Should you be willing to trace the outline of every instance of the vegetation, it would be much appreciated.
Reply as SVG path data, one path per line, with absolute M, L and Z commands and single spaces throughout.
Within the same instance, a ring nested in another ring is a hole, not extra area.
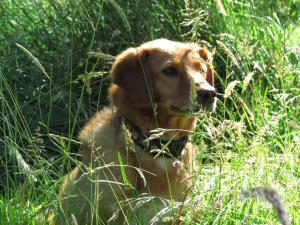
M 243 0 L 187 1 L 98 0 L 39 0 L 2 0 L 0 4 L 0 189 L 0 224 L 43 224 L 46 216 L 58 203 L 57 192 L 64 176 L 80 159 L 76 137 L 79 129 L 90 116 L 109 102 L 106 91 L 110 81 L 109 72 L 114 56 L 129 46 L 135 46 L 146 41 L 162 37 L 175 40 L 199 42 L 214 52 L 214 63 L 218 93 L 218 111 L 208 118 L 199 118 L 199 124 L 193 136 L 194 141 L 199 147 L 197 161 L 199 168 L 195 174 L 195 184 L 191 192 L 191 199 L 185 202 L 181 219 L 184 224 L 280 224 L 282 202 L 292 224 L 300 224 L 300 63 L 300 23 L 299 18 L 300 0 L 270 1 Z M 277 212 L 269 202 L 277 203 Z M 268 199 L 256 198 L 257 194 Z M 275 189 L 280 197 L 273 193 Z

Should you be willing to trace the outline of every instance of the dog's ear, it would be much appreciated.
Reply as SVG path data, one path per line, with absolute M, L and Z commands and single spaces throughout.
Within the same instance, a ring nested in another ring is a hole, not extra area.
M 129 48 L 120 54 L 116 59 L 112 67 L 112 82 L 120 88 L 122 89 L 132 102 L 133 104 L 141 106 L 151 105 L 151 99 L 153 92 L 153 86 L 152 81 L 147 63 L 148 58 L 150 53 L 147 48 Z
M 200 48 L 199 50 L 199 54 L 202 59 L 207 62 L 207 66 L 206 81 L 212 86 L 214 86 L 214 72 L 212 66 L 212 56 L 210 52 L 209 52 L 204 48 Z

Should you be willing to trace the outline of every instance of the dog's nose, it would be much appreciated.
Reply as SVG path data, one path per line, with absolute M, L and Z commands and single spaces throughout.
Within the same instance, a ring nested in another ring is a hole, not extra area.
M 201 89 L 197 91 L 197 102 L 200 104 L 206 105 L 208 104 L 212 104 L 214 102 L 216 95 L 216 91 L 213 89 Z

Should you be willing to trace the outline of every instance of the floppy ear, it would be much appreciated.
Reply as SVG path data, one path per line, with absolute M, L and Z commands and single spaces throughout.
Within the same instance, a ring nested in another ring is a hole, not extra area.
M 206 66 L 208 66 L 206 76 L 206 81 L 212 86 L 214 86 L 214 77 L 212 65 L 212 58 L 211 53 L 210 53 L 204 48 L 200 48 L 199 50 L 199 54 L 202 59 L 206 61 L 208 65 Z
M 147 64 L 147 58 L 149 57 L 149 53 L 147 49 L 143 48 L 129 48 L 120 54 L 116 59 L 112 67 L 112 82 L 116 85 L 121 88 L 133 103 L 133 104 L 141 106 L 150 105 L 153 92 L 153 88 L 152 81 Z

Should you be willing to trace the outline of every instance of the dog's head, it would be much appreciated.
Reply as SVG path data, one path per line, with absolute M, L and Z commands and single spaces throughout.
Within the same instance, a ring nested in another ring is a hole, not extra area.
M 196 44 L 175 42 L 164 39 L 159 39 L 144 44 L 136 48 L 130 48 L 121 53 L 116 59 L 112 68 L 112 78 L 113 84 L 110 92 L 115 102 L 117 102 L 117 92 L 122 92 L 129 100 L 132 105 L 136 107 L 148 107 L 153 106 L 153 103 L 157 103 L 157 106 L 174 114 L 184 114 L 197 111 L 201 108 L 210 111 L 215 110 L 216 100 L 216 92 L 214 86 L 214 80 L 213 69 L 211 64 L 212 60 L 211 54 L 204 48 L 200 47 Z

